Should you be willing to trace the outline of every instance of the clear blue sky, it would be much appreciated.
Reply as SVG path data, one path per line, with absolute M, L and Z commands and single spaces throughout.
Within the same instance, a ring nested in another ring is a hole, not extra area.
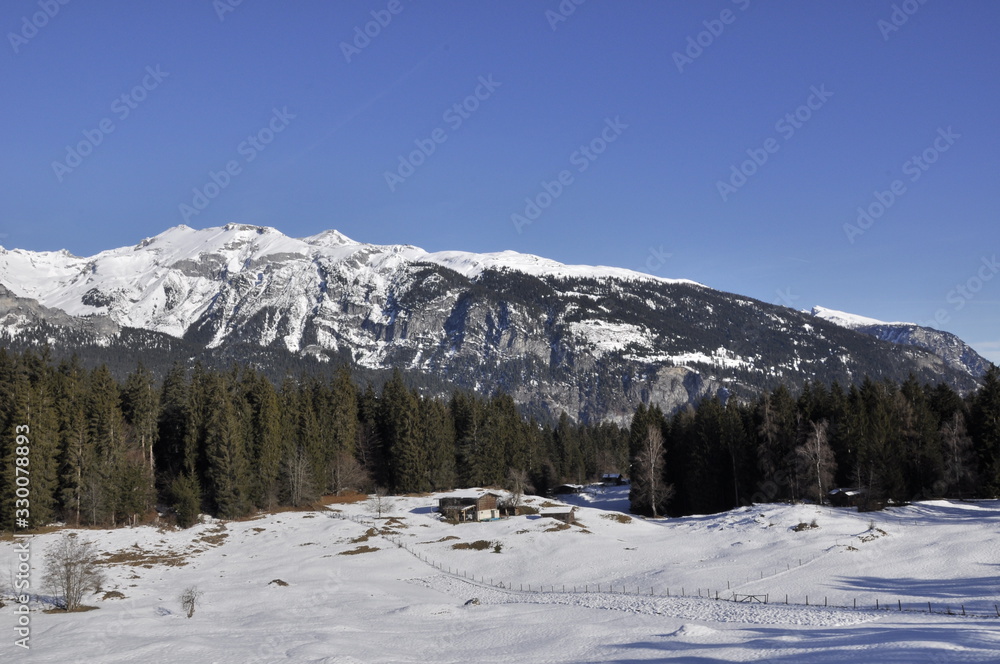
M 620 266 L 698 281 L 713 287 L 804 309 L 816 304 L 887 320 L 940 321 L 936 326 L 957 333 L 994 361 L 1000 361 L 1000 232 L 997 225 L 1000 187 L 1000 39 L 1000 3 L 985 0 L 953 3 L 938 0 L 895 2 L 631 1 L 587 0 L 562 17 L 558 0 L 486 2 L 249 0 L 222 12 L 233 0 L 69 0 L 7 0 L 0 11 L 0 83 L 5 95 L 0 156 L 0 244 L 36 250 L 66 249 L 80 256 L 133 243 L 183 222 L 197 228 L 235 222 L 270 225 L 299 238 L 332 227 L 361 242 L 414 244 L 430 250 L 523 251 L 567 262 Z M 526 197 L 548 206 L 518 233 L 510 216 L 526 213 Z M 435 147 L 411 172 L 398 163 L 418 146 Z M 755 154 L 762 164 L 747 163 L 745 181 L 731 172 Z M 565 179 L 551 202 L 543 183 Z M 876 214 L 858 225 L 859 205 Z M 81 159 L 66 154 L 83 142 Z

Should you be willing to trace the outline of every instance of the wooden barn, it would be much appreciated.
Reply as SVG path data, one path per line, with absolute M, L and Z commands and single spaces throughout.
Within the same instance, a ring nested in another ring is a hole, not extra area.
M 856 507 L 865 502 L 866 493 L 863 489 L 845 488 L 837 488 L 828 492 L 827 496 L 831 505 L 838 507 Z
M 491 491 L 478 496 L 460 497 L 446 497 L 439 500 L 439 511 L 445 519 L 450 519 L 460 522 L 476 522 L 500 519 L 499 500 L 503 497 Z
M 607 486 L 621 486 L 628 483 L 628 479 L 623 474 L 617 473 L 606 473 L 602 475 L 602 485 Z
M 577 519 L 575 517 L 577 509 L 576 507 L 566 507 L 564 508 L 555 508 L 542 511 L 540 516 L 548 518 L 552 518 L 567 524 L 573 525 Z

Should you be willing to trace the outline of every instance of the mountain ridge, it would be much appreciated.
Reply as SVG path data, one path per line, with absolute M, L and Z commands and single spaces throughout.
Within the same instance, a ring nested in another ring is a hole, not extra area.
M 714 289 L 689 280 L 664 278 L 615 267 L 566 265 L 545 258 L 509 251 L 481 254 L 457 251 L 427 252 L 411 245 L 375 245 L 356 242 L 334 229 L 304 238 L 291 238 L 270 227 L 232 224 L 198 230 L 179 225 L 132 246 L 107 250 L 90 257 L 0 248 L 0 283 L 23 302 L 34 300 L 42 312 L 61 312 L 78 321 L 104 320 L 118 327 L 163 334 L 215 353 L 230 348 L 268 348 L 321 362 L 349 361 L 370 370 L 397 369 L 434 375 L 453 386 L 488 392 L 506 390 L 522 405 L 553 416 L 564 410 L 576 419 L 627 422 L 637 402 L 655 403 L 669 411 L 708 397 L 751 396 L 782 381 L 799 386 L 808 380 L 855 382 L 865 375 L 903 380 L 910 372 L 928 381 L 945 380 L 961 391 L 974 388 L 977 378 L 957 362 L 941 358 L 927 345 L 898 343 L 812 315 Z M 57 325 L 59 315 L 40 316 Z

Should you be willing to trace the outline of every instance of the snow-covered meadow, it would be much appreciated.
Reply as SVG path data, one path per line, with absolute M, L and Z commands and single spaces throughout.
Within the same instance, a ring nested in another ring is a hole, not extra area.
M 31 612 L 31 651 L 15 647 L 13 606 L 8 598 L 0 613 L 0 661 L 132 663 L 399 662 L 637 662 L 641 661 L 892 662 L 995 662 L 1000 660 L 1000 575 L 1000 501 L 921 503 L 873 514 L 805 505 L 758 505 L 718 515 L 649 521 L 622 515 L 624 489 L 610 489 L 566 498 L 579 509 L 573 527 L 539 515 L 456 525 L 442 522 L 434 511 L 439 495 L 395 499 L 387 515 L 374 528 L 366 503 L 336 504 L 323 511 L 280 513 L 237 522 L 211 522 L 183 531 L 150 528 L 80 531 L 80 536 L 96 540 L 109 562 L 102 592 L 83 601 L 99 609 L 75 614 Z M 55 532 L 32 538 L 33 584 L 38 592 L 45 548 L 60 536 Z M 192 618 L 184 616 L 178 595 L 192 585 L 204 593 Z M 13 541 L 0 542 L 3 571 L 16 567 Z M 734 593 L 739 597 L 767 595 L 767 604 L 729 601 Z M 533 497 L 528 503 L 544 510 L 557 502 Z

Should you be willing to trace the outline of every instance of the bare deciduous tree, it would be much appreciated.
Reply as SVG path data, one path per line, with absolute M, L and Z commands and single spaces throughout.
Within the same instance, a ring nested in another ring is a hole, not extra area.
M 308 456 L 303 448 L 299 447 L 295 450 L 290 452 L 285 463 L 288 499 L 292 506 L 297 507 L 311 503 L 317 498 Z
M 634 463 L 633 484 L 634 502 L 644 508 L 648 508 L 654 518 L 658 517 L 660 509 L 673 497 L 675 491 L 673 485 L 666 483 L 664 479 L 665 455 L 665 449 L 663 436 L 659 427 L 650 425 Z
M 796 449 L 796 453 L 799 464 L 799 473 L 805 477 L 811 486 L 809 493 L 816 492 L 815 498 L 820 505 L 826 501 L 824 487 L 829 488 L 836 468 L 836 464 L 833 452 L 829 444 L 827 432 L 828 423 L 825 419 L 818 423 L 810 422 L 811 430 L 803 444 Z
M 527 471 L 523 469 L 517 469 L 511 468 L 508 472 L 508 485 L 510 492 L 510 504 L 515 515 L 520 506 L 524 495 L 528 488 L 529 483 L 529 479 Z
M 365 491 L 370 487 L 371 479 L 368 473 L 353 454 L 345 450 L 337 452 L 330 470 L 330 486 L 336 494 L 348 489 L 358 491 Z
M 98 590 L 105 576 L 97 564 L 97 555 L 94 542 L 87 540 L 80 540 L 74 532 L 63 537 L 51 547 L 45 555 L 46 569 L 44 580 L 54 594 L 62 599 L 65 611 L 73 611 L 79 608 L 85 593 Z
M 392 501 L 389 497 L 388 490 L 383 487 L 376 487 L 375 491 L 368 500 L 368 504 L 369 512 L 377 519 L 382 518 L 383 514 L 389 511 L 392 507 Z
M 964 416 L 957 410 L 953 416 L 941 426 L 940 433 L 945 453 L 945 466 L 948 488 L 961 499 L 963 495 L 962 489 L 972 478 L 974 474 L 974 461 L 972 454 L 973 447 L 971 438 L 967 434 Z

